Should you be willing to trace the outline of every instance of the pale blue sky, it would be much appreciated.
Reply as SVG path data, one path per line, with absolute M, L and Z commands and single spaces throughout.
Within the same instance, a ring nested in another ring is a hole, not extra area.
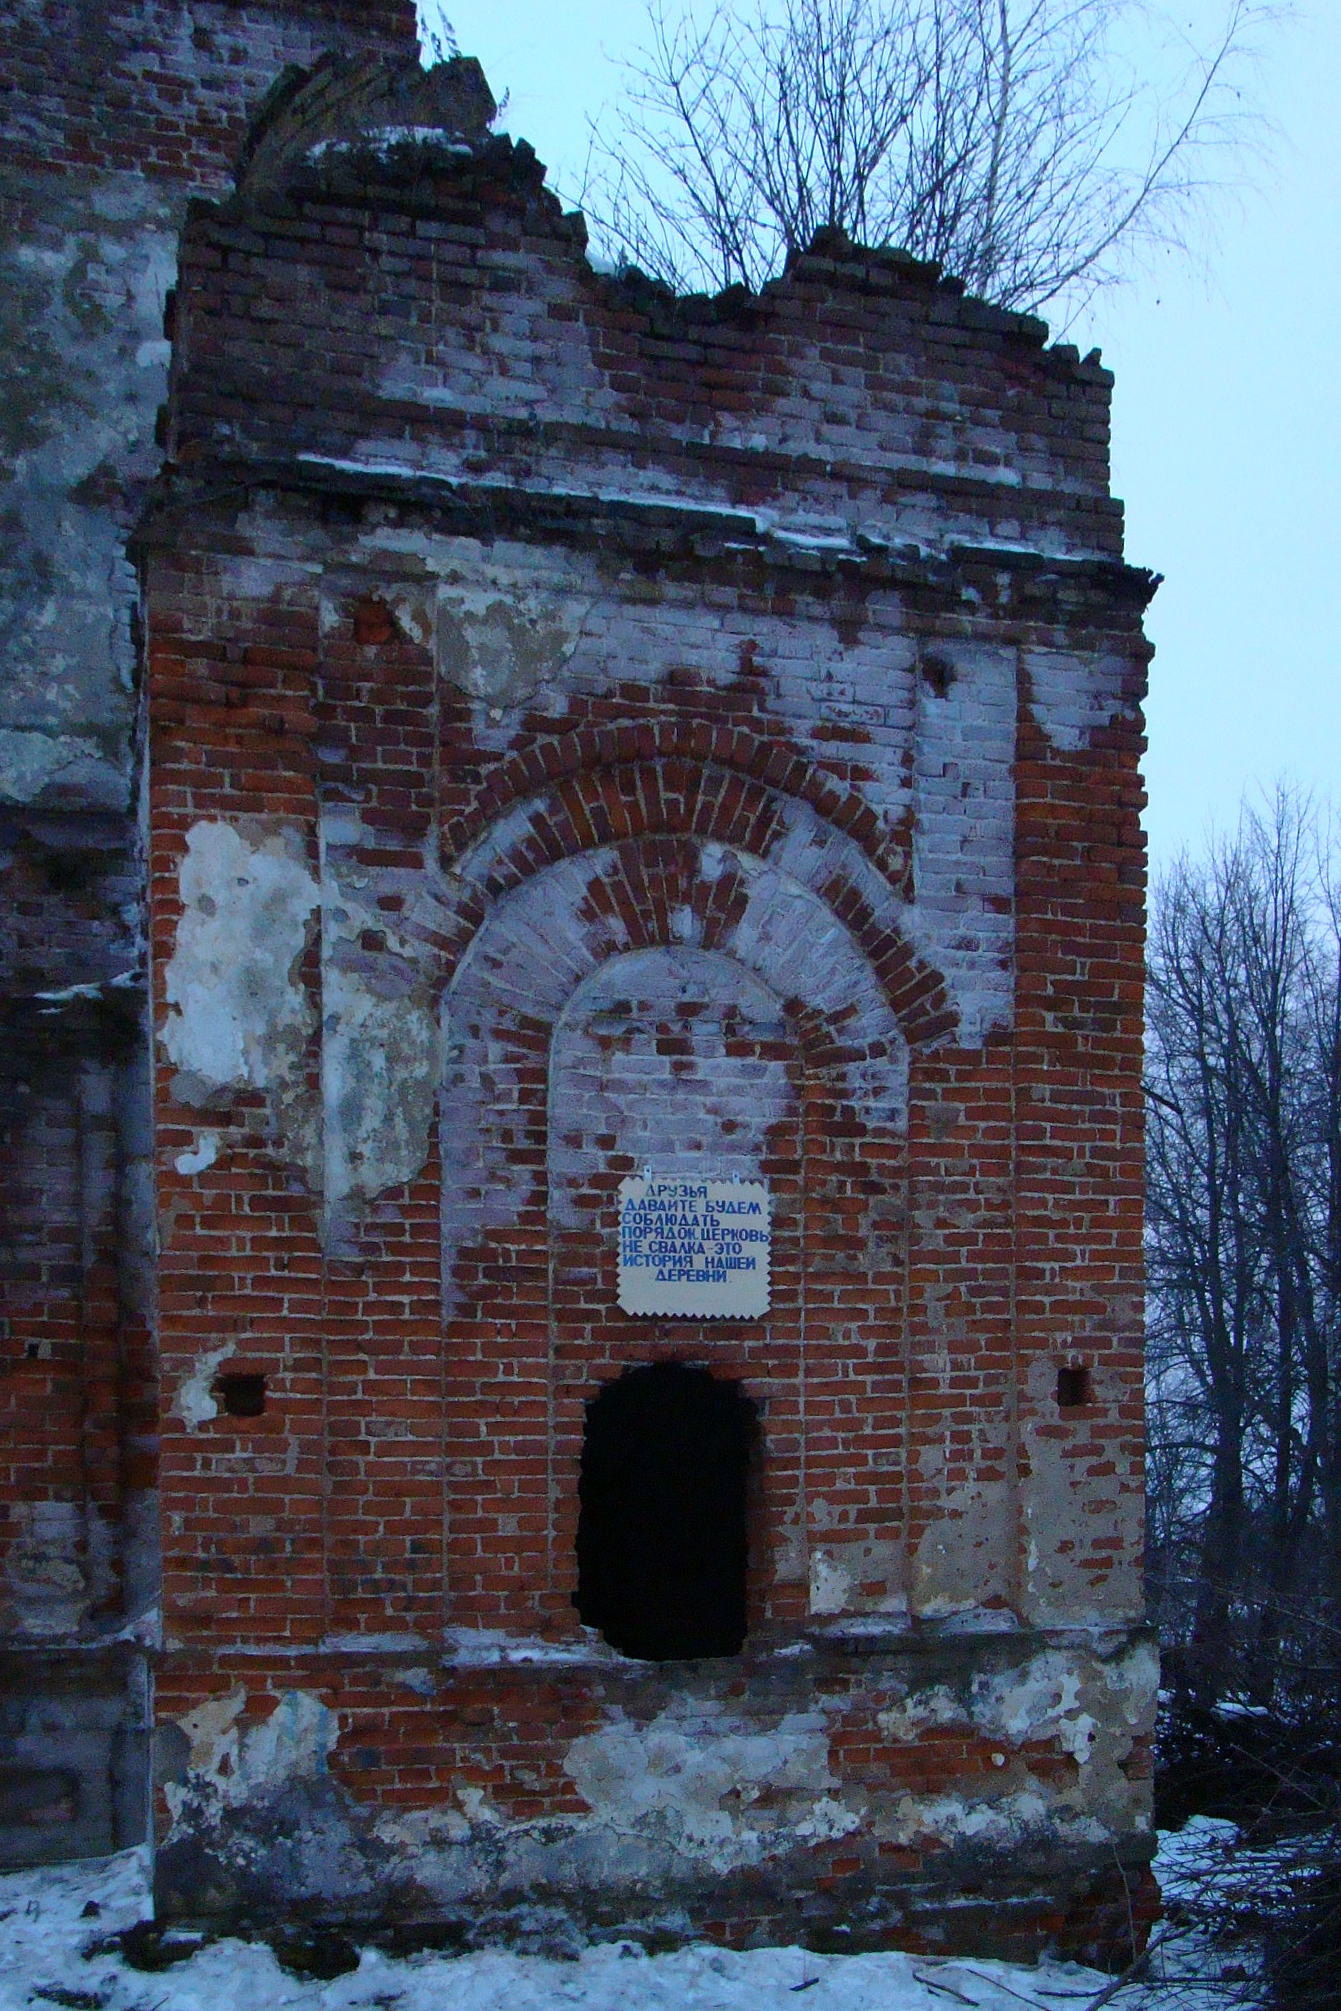
M 1261 92 L 1281 136 L 1255 187 L 1225 212 L 1207 273 L 1163 257 L 1155 276 L 1097 301 L 1072 333 L 1084 349 L 1097 342 L 1115 372 L 1114 487 L 1127 505 L 1127 556 L 1166 575 L 1147 620 L 1157 651 L 1151 682 L 1148 826 L 1156 870 L 1184 844 L 1198 849 L 1211 823 L 1233 822 L 1241 793 L 1285 775 L 1341 800 L 1335 779 L 1341 735 L 1340 565 L 1337 557 L 1341 448 L 1341 0 L 1313 0 L 1308 10 L 1276 33 Z M 618 93 L 617 58 L 642 35 L 643 0 L 447 0 L 461 49 L 480 58 L 495 92 L 510 91 L 505 128 L 530 140 L 566 194 L 580 185 L 588 124 Z M 1217 0 L 1185 0 L 1178 14 L 1196 32 L 1219 18 Z

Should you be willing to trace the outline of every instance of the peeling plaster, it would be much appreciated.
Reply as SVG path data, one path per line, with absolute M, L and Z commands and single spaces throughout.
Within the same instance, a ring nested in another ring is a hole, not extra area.
M 379 975 L 388 995 L 378 996 L 364 973 L 333 960 L 326 965 L 323 1001 L 325 1016 L 322 1069 L 325 1126 L 324 1191 L 326 1219 L 332 1224 L 388 1188 L 411 1180 L 424 1166 L 428 1152 L 439 1065 L 439 1040 L 433 988 L 411 965 L 385 958 Z
M 76 795 L 82 806 L 118 809 L 124 806 L 127 785 L 115 765 L 109 762 L 105 748 L 87 737 L 0 726 L 0 798 L 23 804 L 32 803 L 57 784 L 65 796 Z
M 1012 1012 L 1014 760 L 1017 677 L 1016 651 L 965 642 L 936 646 L 953 664 L 953 675 L 939 696 L 920 674 L 897 594 L 872 593 L 863 604 L 867 623 L 857 641 L 824 640 L 819 606 L 787 619 L 752 611 L 747 625 L 704 604 L 697 590 L 662 587 L 653 618 L 615 595 L 596 558 L 498 540 L 490 544 L 387 523 L 364 531 L 359 546 L 370 561 L 397 557 L 409 578 L 376 584 L 408 632 L 422 643 L 433 628 L 441 675 L 476 700 L 471 732 L 478 745 L 500 753 L 513 746 L 537 707 L 561 723 L 575 700 L 606 696 L 614 679 L 634 678 L 655 688 L 681 671 L 721 689 L 739 677 L 743 636 L 768 682 L 770 709 L 798 744 L 828 756 L 834 725 L 859 725 L 869 733 L 863 796 L 891 830 L 912 814 L 914 830 L 913 900 L 903 903 L 856 846 L 817 822 L 804 804 L 784 803 L 784 816 L 795 833 L 784 868 L 812 881 L 840 868 L 943 977 L 968 1046 L 1010 1022 Z M 792 862 L 809 848 L 806 871 Z
M 960 1016 L 962 1044 L 976 1046 L 995 1028 L 1011 1025 L 1014 939 L 1014 762 L 1016 703 L 1015 652 L 993 645 L 937 642 L 939 689 L 925 673 L 917 678 L 917 709 L 911 749 L 914 804 L 913 895 L 902 926 L 910 942 L 942 975 Z
M 213 1131 L 203 1131 L 200 1135 L 196 1146 L 183 1151 L 176 1156 L 173 1163 L 177 1173 L 188 1176 L 207 1170 L 217 1161 L 220 1148 L 220 1133 Z
M 175 273 L 180 200 L 139 174 L 82 170 L 65 166 L 57 180 L 0 170 L 7 228 L 0 232 L 0 346 L 10 360 L 0 430 L 0 799 L 125 812 L 131 796 L 134 651 L 130 633 L 136 574 L 125 557 L 124 538 L 161 456 L 152 436 L 167 377 L 162 325 L 164 299 Z
M 658 1169 L 687 1177 L 761 1179 L 761 1156 L 772 1128 L 795 1119 L 794 1093 L 783 1062 L 753 1062 L 737 1074 L 729 1058 L 730 1033 L 765 1028 L 773 1039 L 786 1039 L 782 1003 L 774 992 L 730 958 L 703 949 L 678 947 L 634 951 L 610 957 L 577 987 L 562 1009 L 551 1037 L 549 1082 L 548 1199 L 550 1224 L 554 1230 L 587 1230 L 591 1217 L 584 1205 L 593 1169 L 624 1153 L 643 1164 L 655 1138 Z M 666 1108 L 657 1029 L 685 999 L 706 1007 L 683 1025 L 696 1065 L 679 1078 L 672 1106 Z
M 896 1810 L 896 1832 L 902 1842 L 929 1835 L 947 1843 L 974 1835 L 1005 1843 L 1014 1828 L 1053 1824 L 1091 1841 L 1148 1825 L 1142 1791 L 1121 1770 L 1137 1739 L 1153 1737 L 1159 1670 L 1157 1649 L 1140 1640 L 1109 1654 L 1083 1647 L 1046 1649 L 1018 1667 L 976 1675 L 966 1693 L 941 1685 L 913 1693 L 879 1713 L 878 1724 L 886 1737 L 909 1746 L 929 1732 L 957 1729 L 1000 1742 L 1005 1750 L 992 1761 L 1004 1771 L 985 1782 L 980 1796 L 903 1797 Z M 1047 1742 L 1076 1762 L 1075 1782 L 1042 1786 L 1028 1778 L 1022 1748 Z
M 714 1701 L 683 1698 L 642 1723 L 615 1706 L 602 1729 L 572 1741 L 564 1758 L 565 1770 L 588 1805 L 589 1814 L 510 1823 L 483 1789 L 462 1783 L 451 1802 L 430 1810 L 382 1816 L 375 1827 L 378 1843 L 410 1858 L 406 1870 L 440 1901 L 540 1883 L 576 1891 L 621 1886 L 631 1878 L 659 1882 L 692 1864 L 705 1873 L 726 1873 L 811 1844 L 850 1835 L 861 1826 L 861 1815 L 843 1803 L 829 1769 L 829 1722 L 823 1711 L 789 1713 L 767 1729 Z
M 236 1352 L 236 1341 L 230 1341 L 199 1357 L 194 1367 L 179 1385 L 171 1405 L 171 1414 L 181 1418 L 189 1430 L 195 1430 L 218 1415 L 219 1407 L 212 1393 L 220 1364 Z
M 495 707 L 512 706 L 530 698 L 542 685 L 556 680 L 581 638 L 591 601 L 549 593 L 519 581 L 515 569 L 483 569 L 440 586 L 438 594 L 437 657 L 440 674 L 471 696 Z
M 201 822 L 191 828 L 178 874 L 183 911 L 164 981 L 169 1010 L 160 1032 L 165 1051 L 179 1071 L 172 1088 L 179 1101 L 204 1105 L 230 1090 L 250 1087 L 267 1091 L 276 1132 L 315 1186 L 318 1119 L 307 1090 L 303 1057 L 317 1018 L 297 972 L 320 893 L 305 861 L 298 829 L 260 820 L 241 823 Z
M 1058 1430 L 1054 1394 L 1055 1364 L 1042 1356 L 1031 1364 L 1027 1381 L 1031 1412 L 1022 1423 L 1021 1444 L 1027 1476 L 1021 1486 L 1025 1568 L 1022 1606 L 1025 1618 L 1041 1625 L 1094 1624 L 1138 1618 L 1144 1609 L 1141 1552 L 1144 1511 L 1144 1478 L 1138 1445 L 1122 1450 L 1106 1445 L 1096 1454 L 1084 1427 Z M 1092 1371 L 1094 1403 L 1110 1412 L 1127 1397 L 1127 1384 L 1120 1373 L 1097 1362 Z
M 339 1237 L 343 1225 L 375 1196 L 416 1176 L 427 1158 L 442 1063 L 436 986 L 419 948 L 400 937 L 375 899 L 381 882 L 353 861 L 361 833 L 346 812 L 322 821 L 322 1063 L 324 1221 L 328 1240 Z
M 75 1502 L 14 1502 L 10 1509 L 11 1522 L 18 1522 L 18 1534 L 11 1540 L 5 1559 L 5 1590 L 18 1631 L 36 1639 L 62 1637 L 79 1630 L 95 1593 L 86 1564 L 86 1532 L 83 1506 Z
M 1118 719 L 1133 720 L 1137 708 L 1134 687 L 1141 674 L 1127 659 L 1113 654 L 1068 653 L 1026 649 L 1022 654 L 1022 666 L 1028 680 L 1030 709 L 1036 722 L 1057 750 L 1074 753 L 1089 748 L 1097 735 Z
M 547 866 L 497 902 L 457 968 L 444 1015 L 442 1119 L 443 1156 L 457 1174 L 445 1187 L 442 1211 L 445 1301 L 450 1312 L 457 1287 L 452 1273 L 459 1253 L 489 1230 L 508 1225 L 533 1193 L 534 1174 L 513 1149 L 528 1119 L 516 1102 L 510 1064 L 499 1031 L 523 1022 L 555 1024 L 583 980 L 636 947 L 618 913 L 606 913 L 593 893 L 618 860 L 612 849 L 604 848 Z M 733 960 L 779 997 L 798 999 L 842 1027 L 852 1057 L 844 1063 L 845 1090 L 869 1115 L 869 1122 L 904 1129 L 907 1106 L 907 1049 L 900 1027 L 863 953 L 818 895 L 752 855 L 711 843 L 698 848 L 702 878 L 713 883 L 727 868 L 738 874 L 744 899 L 712 955 Z M 702 933 L 700 916 L 685 910 L 692 934 Z
M 904 1563 L 903 1546 L 897 1542 L 878 1539 L 858 1542 L 830 1543 L 812 1548 L 809 1567 L 809 1611 L 816 1617 L 856 1611 L 877 1614 L 906 1614 L 909 1602 L 903 1587 Z M 863 1593 L 862 1587 L 884 1582 L 884 1593 Z M 812 1502 L 812 1512 L 821 1505 Z
M 266 1720 L 240 1731 L 237 1722 L 247 1703 L 245 1687 L 239 1685 L 225 1695 L 212 1698 L 174 1723 L 188 1745 L 182 1779 L 165 1783 L 165 1794 L 175 1823 L 186 1806 L 212 1805 L 217 1810 L 270 1796 L 293 1782 L 322 1775 L 339 1733 L 335 1715 L 317 1695 L 298 1690 L 285 1693 Z
M 1158 1662 L 1152 1645 L 1112 1632 L 1012 1654 L 1005 1642 L 990 1649 L 986 1668 L 973 1649 L 940 1655 L 923 1688 L 900 1689 L 924 1665 L 920 1653 L 884 1666 L 878 1660 L 838 1691 L 801 1682 L 784 1703 L 776 1688 L 782 1670 L 741 1699 L 730 1686 L 663 1691 L 652 1716 L 606 1698 L 604 1723 L 570 1740 L 562 1765 L 586 1808 L 517 1820 L 480 1780 L 457 1779 L 434 1807 L 409 1811 L 362 1808 L 326 1772 L 337 1723 L 320 1697 L 291 1691 L 263 1724 L 241 1731 L 244 1689 L 211 1699 L 171 1727 L 164 1745 L 174 1823 L 168 1846 L 184 1851 L 182 1877 L 199 1876 L 202 1849 L 227 1882 L 283 1879 L 288 1897 L 358 1898 L 366 1905 L 410 1881 L 434 1907 L 526 1900 L 584 1904 L 598 1893 L 673 1892 L 678 1884 L 784 1863 L 812 1845 L 850 1837 L 854 1846 L 970 1846 L 995 1854 L 1067 1844 L 1105 1851 L 1148 1825 L 1148 1786 L 1123 1772 L 1136 1741 L 1152 1732 Z M 983 1747 L 990 1765 L 949 1763 L 934 1792 L 910 1792 L 897 1769 L 839 1783 L 830 1755 L 853 1713 L 864 1740 L 877 1735 L 905 1750 L 950 1731 Z M 440 1677 L 418 1662 L 395 1676 L 420 1697 L 436 1691 Z M 877 1705 L 876 1726 L 866 1730 L 866 1699 Z M 1040 1747 L 1057 1757 L 1035 1772 Z
M 1010 1575 L 1013 1552 L 1013 1504 L 1008 1484 L 982 1482 L 949 1491 L 941 1508 L 923 1532 L 912 1558 L 911 1594 L 913 1609 L 925 1618 L 943 1618 L 979 1607 L 994 1597 L 1008 1598 L 1011 1592 Z
M 822 1712 L 788 1713 L 772 1731 L 760 1731 L 721 1708 L 677 1702 L 643 1725 L 616 1710 L 603 1730 L 572 1742 L 563 1765 L 598 1820 L 619 1835 L 651 1835 L 720 1873 L 751 1863 L 801 1837 L 811 1841 L 848 1834 L 860 1826 L 860 1818 L 840 1802 L 828 1762 L 828 1724 Z

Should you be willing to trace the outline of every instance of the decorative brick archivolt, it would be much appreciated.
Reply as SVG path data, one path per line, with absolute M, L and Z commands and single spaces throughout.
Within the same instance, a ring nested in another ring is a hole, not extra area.
M 622 761 L 597 769 L 569 771 L 544 793 L 516 800 L 459 856 L 443 887 L 448 913 L 430 917 L 423 906 L 407 920 L 410 932 L 428 931 L 439 940 L 449 973 L 458 971 L 467 947 L 494 907 L 539 872 L 612 844 L 623 846 L 691 838 L 701 846 L 725 847 L 803 890 L 824 908 L 860 954 L 909 1046 L 930 1046 L 952 1034 L 957 1021 L 940 975 L 911 949 L 899 928 L 908 871 L 902 846 L 863 844 L 852 826 L 878 823 L 868 808 L 834 790 L 845 825 L 819 813 L 809 798 L 826 796 L 825 779 L 807 770 L 808 797 L 785 792 L 718 763 L 680 756 L 661 761 Z
M 904 886 L 909 867 L 911 833 L 906 820 L 891 825 L 866 798 L 808 760 L 776 732 L 764 735 L 734 721 L 727 726 L 696 718 L 647 720 L 602 728 L 582 728 L 546 739 L 531 739 L 523 750 L 500 761 L 480 790 L 473 809 L 445 820 L 442 839 L 454 854 L 465 856 L 489 825 L 519 801 L 530 798 L 572 775 L 601 776 L 633 766 L 687 762 L 703 774 L 697 798 L 705 804 L 713 799 L 706 777 L 717 770 L 748 779 L 766 791 L 806 803 L 831 826 L 851 837 L 894 888 Z M 651 787 L 664 799 L 671 776 L 675 792 L 686 788 L 683 769 L 658 767 Z
M 610 959 L 649 949 L 696 948 L 732 960 L 764 984 L 795 1029 L 793 1036 L 809 1067 L 837 1072 L 842 1096 L 873 1128 L 902 1130 L 906 1114 L 907 1039 L 886 990 L 857 937 L 819 894 L 769 860 L 711 838 L 648 834 L 547 863 L 499 899 L 460 963 L 444 1000 L 445 1070 L 442 1113 L 444 1256 L 449 1300 L 457 1258 L 492 1229 L 507 1226 L 528 1206 L 542 1205 L 548 1110 L 546 1091 L 550 1041 L 571 997 Z

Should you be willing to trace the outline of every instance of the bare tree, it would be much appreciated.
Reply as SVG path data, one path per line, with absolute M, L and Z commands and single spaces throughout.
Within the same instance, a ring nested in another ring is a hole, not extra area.
M 1267 815 L 1245 810 L 1238 832 L 1200 867 L 1183 860 L 1158 892 L 1148 967 L 1148 1234 L 1152 1533 L 1157 1595 L 1168 1631 L 1185 1638 L 1200 1686 L 1213 1694 L 1232 1673 L 1263 1701 L 1271 1701 L 1284 1632 L 1299 1633 L 1300 1614 L 1334 1625 L 1341 1611 L 1341 922 L 1334 858 L 1307 803 L 1281 791 Z
M 837 227 L 864 245 L 897 247 L 941 264 L 975 292 L 1007 306 L 1036 309 L 1062 298 L 1070 304 L 1125 273 L 1144 249 L 1184 241 L 1189 219 L 1261 129 L 1245 92 L 1259 30 L 1278 13 L 1271 0 L 1226 0 L 1220 31 L 1207 46 L 1191 47 L 1140 0 L 752 0 L 753 12 L 722 3 L 709 13 L 673 12 L 668 0 L 649 0 L 648 42 L 626 67 L 628 90 L 619 111 L 595 131 L 583 202 L 601 245 L 680 290 L 762 284 L 822 227 Z

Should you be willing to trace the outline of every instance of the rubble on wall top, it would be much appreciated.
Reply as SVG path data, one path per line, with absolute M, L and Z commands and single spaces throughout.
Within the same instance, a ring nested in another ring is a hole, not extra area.
M 426 150 L 452 157 L 474 156 L 495 141 L 490 127 L 499 110 L 477 59 L 454 57 L 425 71 L 414 56 L 398 62 L 345 58 L 331 53 L 307 71 L 292 65 L 282 73 L 252 122 L 237 170 L 237 188 L 244 197 L 282 186 L 308 167 L 330 170 L 342 160 L 357 161 L 366 174 L 369 157 L 392 164 L 405 155 L 413 161 Z
M 539 205 L 549 230 L 585 249 L 588 229 L 581 212 L 567 212 L 545 184 L 545 169 L 529 143 L 491 130 L 499 109 L 478 59 L 456 56 L 425 71 L 416 59 L 352 58 L 328 55 L 307 71 L 291 65 L 278 79 L 252 123 L 236 174 L 237 195 L 245 202 L 288 199 L 318 192 L 343 198 L 398 193 L 432 205 L 436 180 L 470 178 L 517 190 Z M 781 292 L 806 283 L 889 297 L 908 292 L 941 296 L 958 324 L 1046 353 L 1050 372 L 1111 387 L 1112 378 L 1095 351 L 1082 360 L 1071 343 L 1047 347 L 1048 327 L 1043 319 L 969 296 L 961 279 L 901 248 L 858 245 L 841 227 L 826 226 L 787 257 L 783 273 L 755 292 L 740 283 L 709 293 L 682 294 L 632 265 L 593 273 L 604 289 L 669 333 L 689 324 L 750 323 Z

